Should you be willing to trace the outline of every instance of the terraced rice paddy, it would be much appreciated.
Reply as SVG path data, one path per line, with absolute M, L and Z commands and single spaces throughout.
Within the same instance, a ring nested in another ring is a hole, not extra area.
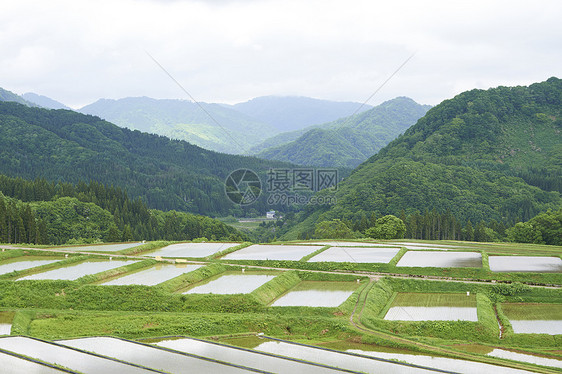
M 106 244 L 85 246 L 63 247 L 56 247 L 56 249 L 61 250 L 79 252 L 114 252 L 139 246 L 145 244 L 141 242 L 137 242 L 133 243 Z
M 533 355 L 519 353 L 501 349 L 493 349 L 488 355 L 496 357 L 525 362 L 552 367 L 562 368 L 562 361 L 560 360 Z
M 119 373 L 121 374 L 148 373 L 152 372 L 149 370 L 123 363 L 67 348 L 58 345 L 23 337 L 5 337 L 0 339 L 0 349 L 4 349 L 52 364 L 57 364 L 66 367 L 70 367 L 78 371 L 85 373 Z
M 139 271 L 102 283 L 104 285 L 143 285 L 150 286 L 159 284 L 181 275 L 195 270 L 201 267 L 203 265 L 169 264 L 158 264 L 150 268 Z
M 489 265 L 491 271 L 500 272 L 562 272 L 562 259 L 558 257 L 521 256 L 489 256 Z
M 188 338 L 181 338 L 183 339 L 166 340 L 156 343 L 156 345 L 179 351 L 200 354 L 205 354 L 206 357 L 226 361 L 238 365 L 250 367 L 267 372 L 284 373 L 335 373 L 340 372 L 335 369 L 289 359 L 273 354 L 268 354 L 227 346 L 220 344 Z
M 475 295 L 457 294 L 421 293 L 400 293 L 397 294 L 384 318 L 386 320 L 413 321 L 455 321 L 457 320 L 478 321 Z
M 93 338 L 88 338 L 60 341 L 59 343 L 80 349 L 97 353 L 106 356 L 148 367 L 161 370 L 172 373 L 183 373 L 187 372 L 198 373 L 241 373 L 250 371 L 227 364 L 228 359 L 224 357 L 218 357 L 219 362 L 208 359 L 211 355 L 206 350 L 190 351 L 188 355 L 143 344 L 114 338 L 102 337 L 95 337 Z
M 17 280 L 44 280 L 48 279 L 69 280 L 75 280 L 86 275 L 94 274 L 109 270 L 134 263 L 136 261 L 123 261 L 119 260 L 105 261 L 98 261 L 90 260 L 78 264 L 74 264 L 69 266 L 35 274 L 20 278 Z
M 20 271 L 30 269 L 36 267 L 53 263 L 61 260 L 62 259 L 53 258 L 45 259 L 45 257 L 25 257 L 21 258 L 17 258 L 4 261 L 0 262 L 0 274 L 4 274 L 9 273 L 15 271 Z
M 227 260 L 288 260 L 297 261 L 313 252 L 322 248 L 324 246 L 304 245 L 299 246 L 297 245 L 253 245 L 225 255 L 222 259 Z
M 502 303 L 502 310 L 509 320 L 515 333 L 530 333 L 556 335 L 562 334 L 562 304 L 543 304 L 521 303 Z
M 343 247 L 331 247 L 311 258 L 308 262 L 345 262 L 368 263 L 389 263 L 395 255 L 399 252 L 400 248 L 387 248 Z
M 241 244 L 239 243 L 179 243 L 177 244 L 173 244 L 157 250 L 153 252 L 146 254 L 146 256 L 154 257 L 157 256 L 175 258 L 202 258 Z
M 6 353 L 0 351 L 0 362 L 2 365 L 2 369 L 7 373 L 17 373 L 26 374 L 30 373 L 37 374 L 56 374 L 67 373 L 57 369 L 35 362 L 34 362 L 22 357 L 17 357 L 17 356 Z
M 448 252 L 426 251 L 407 251 L 397 263 L 397 267 L 482 267 L 482 258 L 480 253 L 474 252 Z
M 358 286 L 355 282 L 322 282 L 302 281 L 293 288 L 273 302 L 270 306 L 297 306 L 320 307 L 336 307 L 340 305 L 351 296 Z
M 272 274 L 264 274 L 234 273 L 231 272 L 222 274 L 207 281 L 196 285 L 183 293 L 188 294 L 245 294 L 253 291 L 267 282 L 273 279 L 276 275 Z
M 338 241 L 322 241 L 320 242 L 306 242 L 300 244 L 320 245 L 324 246 L 328 245 L 330 246 L 345 247 L 390 247 L 394 246 L 398 247 L 400 246 L 389 243 L 387 244 L 382 243 L 360 242 Z

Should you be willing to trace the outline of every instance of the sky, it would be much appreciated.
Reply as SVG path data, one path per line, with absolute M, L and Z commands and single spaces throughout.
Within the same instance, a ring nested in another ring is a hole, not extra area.
M 117 99 L 132 96 L 160 98 L 189 99 L 178 83 L 197 101 L 208 102 L 235 103 L 266 95 L 298 95 L 330 100 L 364 102 L 373 95 L 367 104 L 376 105 L 397 96 L 408 96 L 420 103 L 434 105 L 468 89 L 531 84 L 553 76 L 562 77 L 562 2 L 558 0 L 511 1 L 481 0 L 461 1 L 377 0 L 216 0 L 212 1 L 152 0 L 113 0 L 87 1 L 79 0 L 19 1 L 0 0 L 0 87 L 18 93 L 33 92 L 50 97 L 76 109 L 102 98 Z

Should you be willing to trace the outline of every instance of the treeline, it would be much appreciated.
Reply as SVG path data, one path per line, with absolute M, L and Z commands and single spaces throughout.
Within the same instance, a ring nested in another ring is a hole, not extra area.
M 7 197 L 0 195 L 0 208 L 4 207 L 0 212 L 0 237 L 2 242 L 12 243 L 59 244 L 74 242 L 147 240 L 189 240 L 201 237 L 205 237 L 211 240 L 244 240 L 247 236 L 217 220 L 208 217 L 173 211 L 166 212 L 149 209 L 141 199 L 130 199 L 124 190 L 113 186 L 107 187 L 100 183 L 93 181 L 87 184 L 81 181 L 77 184 L 48 182 L 44 179 L 28 180 L 0 175 L 0 192 Z
M 292 166 L 278 161 L 267 161 L 252 157 L 222 154 L 206 150 L 186 142 L 118 127 L 97 117 L 66 110 L 51 110 L 27 107 L 13 102 L 0 102 L 0 174 L 27 179 L 43 177 L 51 181 L 64 181 L 78 185 L 80 181 L 94 180 L 104 185 L 126 188 L 131 197 L 140 197 L 149 207 L 162 210 L 175 210 L 208 215 L 239 215 L 248 213 L 245 207 L 239 208 L 226 197 L 224 191 L 224 181 L 232 171 L 242 168 L 251 169 L 264 177 L 269 168 Z M 261 213 L 272 208 L 267 205 L 266 196 L 262 197 L 248 209 Z

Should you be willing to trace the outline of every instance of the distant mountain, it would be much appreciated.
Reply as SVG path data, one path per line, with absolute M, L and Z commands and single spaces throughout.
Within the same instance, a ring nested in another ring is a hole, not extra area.
M 31 102 L 26 100 L 20 96 L 10 91 L 0 88 L 0 101 L 7 102 L 14 102 L 28 106 L 32 107 L 36 107 L 37 105 Z
M 268 137 L 278 132 L 274 127 L 228 107 L 217 104 L 200 103 L 204 110 L 195 103 L 183 100 L 154 99 L 146 97 L 135 97 L 116 100 L 101 99 L 94 103 L 81 108 L 79 112 L 98 116 L 123 127 L 161 135 L 180 140 L 184 140 L 207 149 L 225 153 L 240 154 L 244 153 L 252 146 L 264 140 Z
M 283 144 L 260 151 L 257 156 L 262 158 L 285 161 L 303 165 L 330 167 L 343 167 L 354 168 L 367 159 L 411 126 L 426 113 L 430 106 L 418 104 L 411 99 L 404 97 L 399 97 L 383 103 L 365 112 L 332 122 L 316 126 L 306 131 L 307 129 L 280 134 L 261 144 L 274 144 L 287 139 L 295 139 Z
M 325 100 L 296 96 L 265 96 L 255 98 L 246 102 L 236 104 L 232 106 L 236 110 L 276 127 L 277 132 L 286 132 L 301 129 L 311 125 L 334 121 L 340 118 L 349 116 L 356 112 L 360 107 L 363 112 L 373 107 L 366 105 L 361 107 L 361 103 L 351 102 L 342 102 Z
M 33 93 L 29 92 L 22 95 L 24 99 L 37 105 L 49 109 L 63 109 L 72 110 L 69 107 L 61 103 L 46 96 L 40 95 Z
M 0 102 L 0 174 L 29 179 L 42 177 L 48 180 L 74 183 L 93 180 L 104 184 L 125 188 L 131 197 L 140 197 L 152 208 L 167 210 L 172 209 L 210 215 L 244 214 L 240 207 L 230 202 L 225 194 L 225 179 L 233 170 L 248 168 L 265 177 L 268 168 L 291 167 L 287 164 L 263 160 L 252 157 L 221 154 L 206 150 L 186 142 L 118 127 L 97 117 L 66 110 L 51 110 L 27 107 L 13 102 Z M 274 207 L 268 205 L 264 195 L 249 207 L 255 213 L 264 212 Z
M 562 79 L 551 78 L 546 81 L 525 87 L 500 87 L 487 90 L 470 90 L 445 101 L 433 108 L 413 126 L 360 166 L 338 186 L 335 196 L 337 203 L 329 208 L 318 207 L 307 213 L 297 230 L 301 232 L 313 230 L 313 222 L 334 218 L 358 220 L 375 212 L 380 215 L 433 211 L 451 215 L 464 222 L 489 222 L 493 220 L 512 224 L 518 221 L 526 221 L 537 214 L 550 208 L 556 210 L 562 208 Z

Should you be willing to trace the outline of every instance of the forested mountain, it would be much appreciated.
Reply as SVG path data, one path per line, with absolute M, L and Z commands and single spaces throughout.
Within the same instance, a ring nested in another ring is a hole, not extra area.
M 294 140 L 284 144 L 261 151 L 256 156 L 263 158 L 292 162 L 297 164 L 328 167 L 343 167 L 354 168 L 371 156 L 412 125 L 427 112 L 430 107 L 426 105 L 421 105 L 406 97 L 399 97 L 383 103 L 365 112 L 322 125 L 302 133 L 304 131 L 289 133 L 294 135 L 303 134 Z M 280 133 L 274 140 L 269 140 L 269 143 L 282 140 Z M 286 135 L 286 139 L 291 137 Z
M 349 102 L 341 102 L 317 99 L 313 98 L 296 96 L 265 96 L 255 98 L 246 102 L 235 104 L 233 108 L 252 117 L 274 126 L 278 132 L 286 132 L 301 129 L 311 125 L 324 123 L 333 121 L 343 117 L 347 117 L 351 115 L 361 107 L 361 103 Z M 368 105 L 364 105 L 361 109 L 366 111 L 372 107 Z
M 225 106 L 217 104 L 200 103 L 203 109 L 198 104 L 183 100 L 154 99 L 146 97 L 135 97 L 116 100 L 101 99 L 80 109 L 80 112 L 98 116 L 119 126 L 165 136 L 174 139 L 184 140 L 209 150 L 235 154 L 243 154 L 252 146 L 264 140 L 268 137 L 278 132 L 275 127 Z
M 29 102 L 33 103 L 44 108 L 51 109 L 66 109 L 70 110 L 71 108 L 55 100 L 43 95 L 39 95 L 34 93 L 29 92 L 22 95 L 23 98 Z M 10 101 L 15 101 L 13 100 L 7 100 Z
M 119 127 L 97 117 L 66 110 L 51 110 L 27 107 L 13 102 L 0 102 L 0 173 L 11 176 L 20 176 L 27 179 L 43 177 L 48 180 L 74 183 L 93 180 L 104 184 L 124 187 L 132 198 L 141 197 L 150 207 L 165 210 L 173 209 L 211 215 L 226 215 L 241 211 L 225 197 L 224 182 L 229 173 L 240 168 L 248 168 L 264 175 L 270 167 L 287 167 L 287 164 L 262 160 L 252 157 L 226 155 L 208 151 L 184 141 L 171 140 L 162 136 L 148 134 Z M 249 208 L 262 213 L 272 207 L 267 205 L 264 196 Z
M 26 100 L 20 96 L 10 91 L 0 88 L 0 102 L 16 102 L 24 105 L 33 107 L 37 105 Z
M 244 234 L 229 226 L 208 217 L 172 211 L 166 212 L 150 209 L 139 199 L 131 200 L 125 192 L 119 188 L 105 186 L 96 182 L 72 184 L 66 183 L 52 183 L 40 178 L 32 181 L 0 175 L 0 242 L 7 243 L 60 244 L 106 241 L 153 240 L 190 240 L 203 237 L 220 240 L 241 240 L 246 239 Z
M 396 215 L 430 211 L 452 215 L 463 223 L 493 220 L 510 224 L 519 221 L 525 221 L 548 208 L 559 209 L 562 205 L 560 194 L 562 185 L 562 79 L 551 78 L 544 82 L 525 87 L 500 87 L 492 89 L 467 91 L 434 107 L 402 136 L 396 139 L 359 167 L 340 185 L 335 195 L 338 202 L 329 209 L 311 207 L 300 219 L 304 220 L 290 235 L 310 231 L 315 221 L 341 217 L 354 223 L 374 213 Z

